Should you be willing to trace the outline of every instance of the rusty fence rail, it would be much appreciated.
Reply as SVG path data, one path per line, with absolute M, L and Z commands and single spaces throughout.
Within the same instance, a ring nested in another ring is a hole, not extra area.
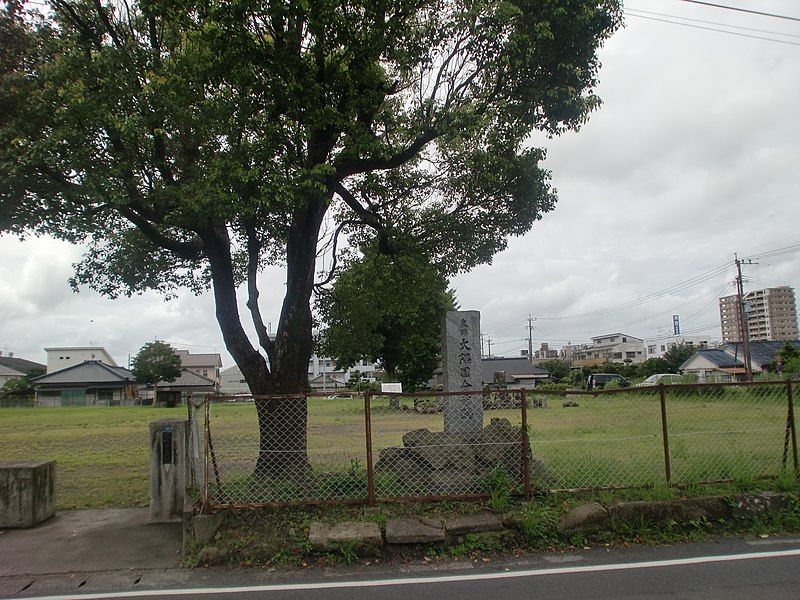
M 797 380 L 740 384 L 669 385 L 583 392 L 579 391 L 502 390 L 478 392 L 484 409 L 482 427 L 473 431 L 446 431 L 444 414 L 451 399 L 468 395 L 463 393 L 374 394 L 369 392 L 344 395 L 309 394 L 303 397 L 307 406 L 306 422 L 290 423 L 289 431 L 305 430 L 307 443 L 299 444 L 295 434 L 265 442 L 259 434 L 258 413 L 269 403 L 282 402 L 280 397 L 213 398 L 205 404 L 203 499 L 208 508 L 323 503 L 354 503 L 490 496 L 500 488 L 525 497 L 537 492 L 603 489 L 740 480 L 777 476 L 786 471 L 797 473 L 798 461 L 793 395 Z

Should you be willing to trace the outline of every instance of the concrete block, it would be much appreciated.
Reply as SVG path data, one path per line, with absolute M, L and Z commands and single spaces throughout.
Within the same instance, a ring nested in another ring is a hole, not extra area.
M 443 542 L 445 539 L 445 531 L 441 521 L 430 519 L 390 519 L 386 524 L 386 540 L 387 544 L 409 544 Z
M 446 532 L 451 535 L 461 535 L 471 533 L 475 533 L 490 532 L 502 530 L 503 524 L 498 516 L 488 513 L 481 513 L 477 514 L 455 517 L 446 519 L 444 524 Z
M 604 507 L 596 502 L 579 505 L 559 518 L 557 524 L 557 531 L 561 534 L 568 534 L 576 531 L 587 532 L 596 531 L 605 528 L 608 524 L 608 513 Z
M 0 462 L 0 528 L 29 528 L 55 515 L 55 461 L 41 461 L 39 462 Z

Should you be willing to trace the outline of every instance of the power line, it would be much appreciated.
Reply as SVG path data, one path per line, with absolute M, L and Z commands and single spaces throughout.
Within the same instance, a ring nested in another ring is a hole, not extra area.
M 712 3 L 699 0 L 678 0 L 683 2 L 713 7 L 728 10 L 775 18 L 800 22 L 800 18 L 772 13 L 768 13 L 759 11 L 726 5 Z
M 713 21 L 704 20 L 644 10 L 636 8 L 628 8 L 624 11 L 631 16 L 640 16 L 632 13 L 642 13 L 648 15 L 652 15 L 683 20 L 687 21 L 707 24 L 720 26 L 728 28 L 782 36 L 796 38 L 800 38 L 800 35 L 775 31 L 734 25 Z
M 702 30 L 717 32 L 735 36 L 774 42 L 779 44 L 800 46 L 800 43 L 753 35 L 708 27 L 664 19 L 629 13 L 627 13 L 629 16 L 654 21 L 692 28 Z

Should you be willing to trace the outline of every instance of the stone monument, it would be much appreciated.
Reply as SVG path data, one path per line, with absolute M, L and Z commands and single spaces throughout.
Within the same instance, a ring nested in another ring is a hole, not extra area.
M 444 392 L 473 392 L 467 396 L 444 396 L 444 432 L 450 434 L 479 434 L 483 428 L 482 378 L 480 344 L 480 311 L 448 311 L 443 322 L 442 333 L 442 361 Z

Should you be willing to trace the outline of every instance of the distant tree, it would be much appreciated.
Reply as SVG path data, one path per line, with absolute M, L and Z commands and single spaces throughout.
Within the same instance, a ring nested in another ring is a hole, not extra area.
M 34 389 L 29 383 L 26 377 L 22 377 L 8 380 L 0 389 L 0 397 L 5 398 L 28 398 L 34 395 Z
M 669 368 L 664 372 L 671 373 L 678 373 L 681 365 L 692 356 L 698 350 L 695 346 L 685 343 L 680 343 L 668 349 L 663 358 L 668 364 Z
M 781 371 L 788 376 L 800 372 L 800 349 L 799 349 L 787 341 L 782 349 L 776 355 L 770 366 L 770 371 L 777 372 L 778 359 L 780 359 Z
M 442 316 L 454 306 L 453 294 L 448 289 L 447 279 L 422 254 L 407 248 L 403 254 L 383 255 L 374 244 L 365 247 L 363 256 L 353 260 L 338 276 L 331 290 L 318 298 L 317 306 L 326 325 L 321 342 L 322 352 L 334 358 L 339 369 L 350 368 L 361 360 L 379 363 L 386 373 L 388 380 L 399 380 L 407 390 L 413 390 L 429 380 L 437 366 Z
M 553 378 L 557 382 L 569 376 L 571 371 L 569 363 L 565 361 L 552 359 L 554 360 L 547 360 L 539 362 L 538 366 L 547 370 Z
M 646 360 L 638 366 L 638 376 L 645 378 L 655 374 L 677 372 L 671 370 L 671 365 L 666 359 L 659 357 L 655 358 L 650 358 Z
M 157 386 L 160 381 L 171 382 L 178 378 L 181 373 L 181 360 L 170 345 L 164 342 L 154 341 L 145 344 L 132 361 L 132 372 L 137 382 L 153 386 L 153 405 L 156 406 L 157 394 Z

